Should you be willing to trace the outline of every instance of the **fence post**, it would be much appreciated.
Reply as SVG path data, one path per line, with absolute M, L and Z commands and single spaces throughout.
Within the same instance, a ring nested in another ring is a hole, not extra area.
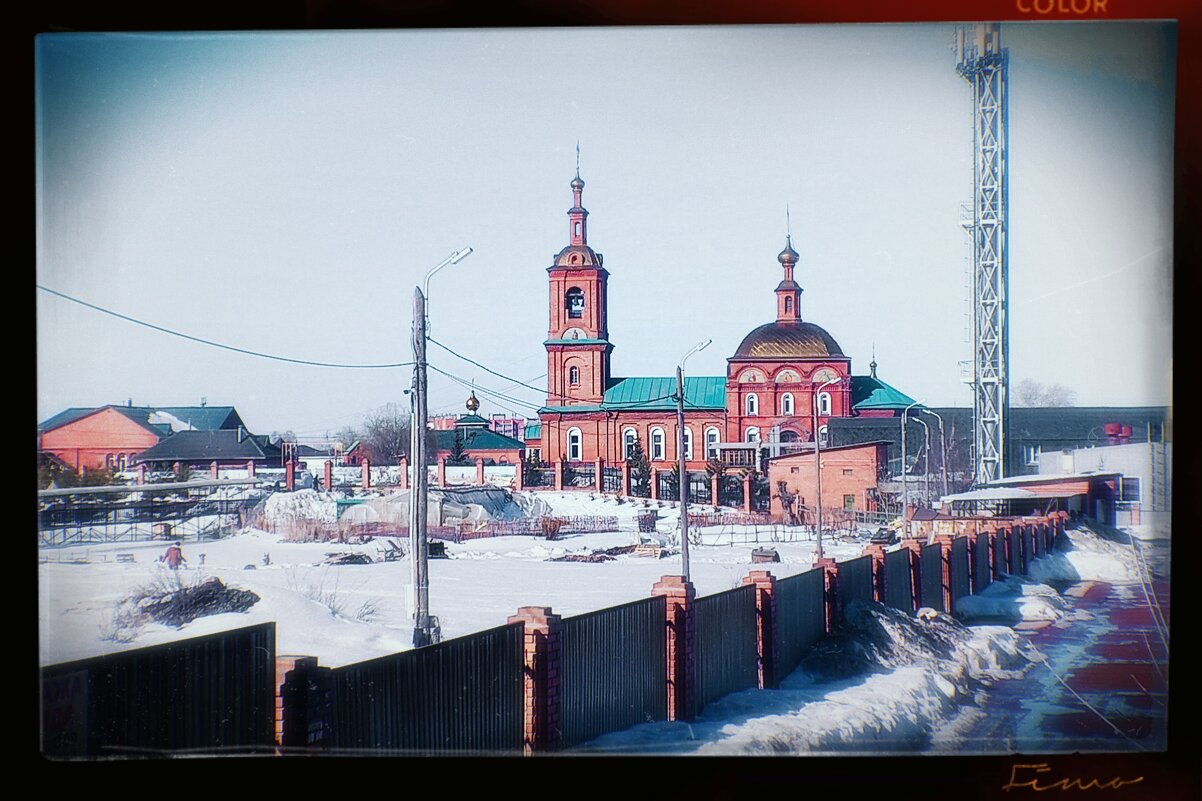
M 436 476 L 436 481 L 439 487 L 446 487 L 446 456 L 441 456 L 437 459 Z
M 870 556 L 872 560 L 872 571 L 874 594 L 874 600 L 882 604 L 886 603 L 886 594 L 885 583 L 886 579 L 885 562 L 885 546 L 878 544 L 868 544 L 862 551 L 862 556 Z
M 594 483 L 596 491 L 599 493 L 604 491 L 604 467 L 605 461 L 599 457 L 594 460 Z
M 398 489 L 407 490 L 409 487 L 409 467 L 407 458 L 402 454 L 399 458 L 399 474 Z
M 248 460 L 247 464 L 247 468 L 248 478 L 252 479 L 255 478 L 255 462 L 252 460 Z
M 142 485 L 146 483 L 147 472 L 147 468 L 146 464 L 142 463 L 138 465 L 137 485 Z
M 629 461 L 623 461 L 621 468 L 621 479 L 622 481 L 621 492 L 624 497 L 629 497 L 631 494 L 631 467 Z
M 921 608 L 921 558 L 922 542 L 915 539 L 901 539 L 900 544 L 902 549 L 910 551 L 911 595 L 912 593 L 911 608 L 915 610 Z
M 566 463 L 565 459 L 561 457 L 559 460 L 553 463 L 554 475 L 554 489 L 557 491 L 562 491 L 564 486 L 563 482 Z
M 291 492 L 295 490 L 295 462 L 289 460 L 285 465 L 285 487 L 286 491 Z
M 696 631 L 693 604 L 695 593 L 692 583 L 686 582 L 683 576 L 665 576 L 652 587 L 652 596 L 666 596 L 667 652 L 667 720 L 692 720 L 695 715 L 696 661 Z
M 659 500 L 659 469 L 651 466 L 650 471 L 650 500 Z
M 720 490 L 720 477 L 716 474 L 710 477 L 711 504 L 716 508 L 719 506 L 720 500 L 719 490 Z
M 370 489 L 370 459 L 364 458 L 361 463 L 361 485 L 364 490 Z
M 326 460 L 324 464 L 323 481 L 323 488 L 325 492 L 330 492 L 332 488 L 332 472 L 333 462 L 330 460 Z
M 482 457 L 477 457 L 475 461 L 476 471 L 476 486 L 483 486 L 485 482 L 484 477 L 484 461 Z
M 743 499 L 744 511 L 749 514 L 752 512 L 752 484 L 751 473 L 749 472 L 743 476 Z
M 210 479 L 216 480 L 219 478 L 218 461 L 212 461 L 210 465 Z
M 520 459 L 515 462 L 515 480 L 514 487 L 515 491 L 524 491 L 524 478 L 525 460 Z
M 752 570 L 743 579 L 744 586 L 750 584 L 756 586 L 757 632 L 757 650 L 759 665 L 759 688 L 778 688 L 780 678 L 777 674 L 779 641 L 776 609 L 775 578 L 768 570 Z
M 317 657 L 297 657 L 293 668 L 285 672 L 283 684 L 280 688 L 280 745 L 287 747 L 309 747 L 326 748 L 332 746 L 332 728 L 333 696 L 330 668 L 318 666 Z M 277 661 L 277 676 L 280 667 Z
M 839 566 L 835 559 L 829 557 L 815 560 L 813 569 L 822 569 L 824 577 L 825 633 L 829 635 L 838 622 L 839 598 L 838 578 Z
M 551 607 L 519 607 L 517 614 L 509 617 L 507 623 L 522 623 L 524 628 L 524 726 L 523 751 L 527 755 L 537 752 L 558 750 L 561 741 L 560 718 L 560 633 L 561 617 L 552 613 Z
M 940 549 L 941 575 L 941 591 L 945 609 L 949 615 L 953 613 L 951 581 L 951 566 L 952 536 L 944 534 L 934 535 L 934 543 L 938 545 Z

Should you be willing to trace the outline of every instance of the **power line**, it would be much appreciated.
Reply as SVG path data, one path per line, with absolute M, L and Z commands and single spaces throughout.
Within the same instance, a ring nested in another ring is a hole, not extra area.
M 36 283 L 37 288 L 53 295 L 114 317 L 164 333 L 202 344 L 250 356 L 289 363 L 320 367 L 352 369 L 387 369 L 413 366 L 413 362 L 373 364 L 359 364 L 337 363 L 291 358 L 258 352 L 197 337 L 134 318 L 93 304 Z

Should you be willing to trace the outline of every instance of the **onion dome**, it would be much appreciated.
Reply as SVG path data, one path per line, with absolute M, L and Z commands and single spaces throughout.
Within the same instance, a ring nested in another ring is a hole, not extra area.
M 778 321 L 760 326 L 749 333 L 738 347 L 734 358 L 769 358 L 776 359 L 844 357 L 840 347 L 827 331 L 815 324 L 801 321 L 791 322 Z

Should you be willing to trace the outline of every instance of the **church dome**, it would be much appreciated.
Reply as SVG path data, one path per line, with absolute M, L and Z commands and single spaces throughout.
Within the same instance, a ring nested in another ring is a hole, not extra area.
M 798 321 L 768 323 L 753 330 L 743 339 L 733 358 L 771 358 L 775 359 L 840 357 L 844 356 L 839 345 L 824 329 L 812 323 Z

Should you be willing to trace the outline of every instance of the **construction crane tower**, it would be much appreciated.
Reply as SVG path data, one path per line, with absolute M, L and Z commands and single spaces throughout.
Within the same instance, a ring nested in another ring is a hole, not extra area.
M 974 398 L 974 432 L 973 441 L 974 485 L 1004 478 L 1009 412 L 1008 232 L 1008 51 L 1002 48 L 1000 26 L 995 23 L 981 23 L 974 26 L 957 28 L 953 42 L 957 72 L 972 86 L 974 133 L 974 192 L 970 224 L 967 214 L 962 222 L 972 238 L 972 382 Z

